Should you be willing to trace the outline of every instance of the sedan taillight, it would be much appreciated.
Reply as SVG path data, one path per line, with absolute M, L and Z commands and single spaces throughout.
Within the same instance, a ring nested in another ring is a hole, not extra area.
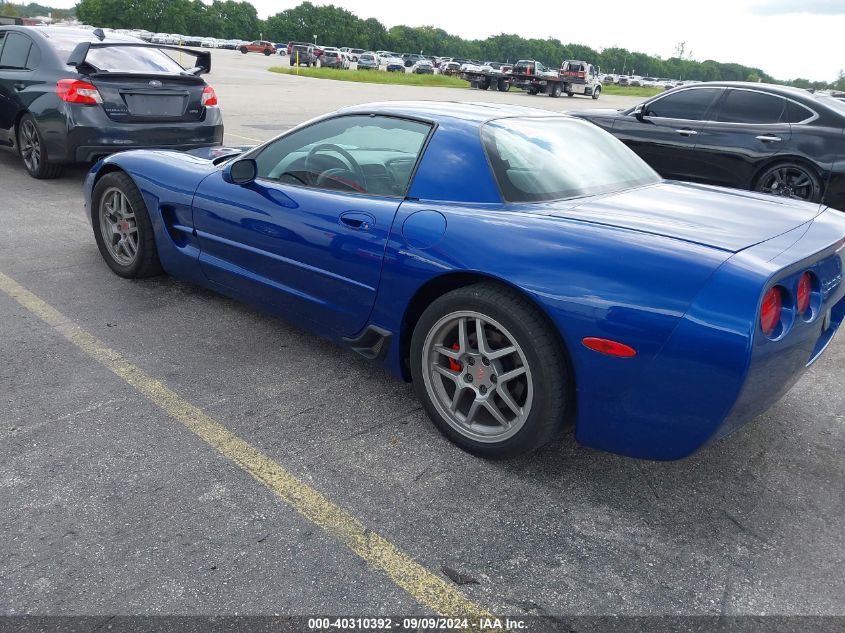
M 96 86 L 80 80 L 70 79 L 62 79 L 57 82 L 56 93 L 62 101 L 70 103 L 87 104 L 102 104 L 103 100 Z
M 214 89 L 210 86 L 206 86 L 203 90 L 202 94 L 201 105 L 205 107 L 208 106 L 218 106 L 218 101 Z

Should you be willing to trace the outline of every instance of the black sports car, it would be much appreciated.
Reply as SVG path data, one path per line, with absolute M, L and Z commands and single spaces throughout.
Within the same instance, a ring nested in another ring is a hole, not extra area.
M 210 70 L 210 52 L 147 44 L 135 38 L 94 31 L 55 27 L 0 26 L 0 146 L 17 151 L 30 175 L 36 178 L 52 178 L 59 175 L 63 164 L 90 161 L 121 150 L 140 148 L 192 149 L 222 144 L 223 125 L 214 90 L 199 76 Z M 195 68 L 186 69 L 175 61 L 177 51 L 181 58 L 197 59 Z
M 590 110 L 569 113 L 588 120 L 609 131 L 629 146 L 664 177 L 759 191 L 817 202 L 822 201 L 835 209 L 845 210 L 845 101 L 788 87 L 744 82 L 710 82 L 676 88 L 626 111 Z

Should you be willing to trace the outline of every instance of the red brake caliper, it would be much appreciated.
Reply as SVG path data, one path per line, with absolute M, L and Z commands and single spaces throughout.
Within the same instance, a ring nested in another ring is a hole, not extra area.
M 450 369 L 454 372 L 460 372 L 462 368 L 461 364 L 457 361 L 449 357 L 449 361 Z M 451 348 L 456 351 L 460 350 L 460 346 L 458 342 L 455 342 Z

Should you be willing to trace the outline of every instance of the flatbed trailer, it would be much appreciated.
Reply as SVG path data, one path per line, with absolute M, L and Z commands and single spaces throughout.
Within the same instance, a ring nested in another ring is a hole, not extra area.
M 484 90 L 497 89 L 502 92 L 509 91 L 512 86 L 522 89 L 532 94 L 547 94 L 553 97 L 557 97 L 570 90 L 569 82 L 560 78 L 541 76 L 525 73 L 494 73 L 474 71 L 462 71 L 460 74 L 461 78 L 469 82 L 471 87 Z
M 496 89 L 503 92 L 509 91 L 511 86 L 510 77 L 510 73 L 472 71 L 460 71 L 460 77 L 470 83 L 470 87 L 485 90 L 491 89 Z

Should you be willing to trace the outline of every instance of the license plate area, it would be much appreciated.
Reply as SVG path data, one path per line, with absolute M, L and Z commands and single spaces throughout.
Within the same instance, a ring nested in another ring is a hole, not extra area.
M 167 95 L 160 94 L 124 93 L 124 98 L 130 115 L 134 117 L 157 117 L 176 118 L 184 116 L 186 107 L 187 96 L 183 94 Z

